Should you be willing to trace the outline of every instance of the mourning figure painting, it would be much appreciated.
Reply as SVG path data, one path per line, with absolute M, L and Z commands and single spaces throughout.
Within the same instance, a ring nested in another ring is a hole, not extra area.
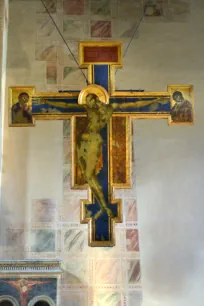
M 193 90 L 192 86 L 181 86 L 179 87 L 169 86 L 171 97 L 171 102 L 172 106 L 171 113 L 171 123 L 180 123 L 191 124 L 194 122 L 193 101 L 193 97 L 192 92 Z
M 28 88 L 16 88 L 12 87 L 11 89 L 10 87 L 10 125 L 19 126 L 33 126 L 32 105 L 31 99 L 32 95 L 32 89 Z

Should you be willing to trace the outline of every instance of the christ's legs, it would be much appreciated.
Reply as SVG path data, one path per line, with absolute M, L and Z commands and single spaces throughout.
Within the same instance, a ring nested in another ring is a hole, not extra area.
M 27 298 L 28 294 L 24 293 L 25 294 L 21 293 L 20 296 L 20 298 L 21 306 L 26 306 L 27 302 Z
M 113 213 L 112 213 L 111 209 L 108 208 L 104 196 L 102 187 L 97 178 L 95 174 L 93 174 L 89 177 L 91 178 L 87 178 L 87 181 L 90 187 L 93 194 L 98 202 L 100 207 L 100 211 L 94 216 L 94 219 L 98 219 L 99 215 L 100 216 L 105 210 L 109 217 L 113 217 Z
M 89 141 L 81 141 L 80 145 L 78 147 L 78 161 L 81 169 L 83 173 L 85 179 L 90 187 L 92 192 L 98 203 L 100 207 L 100 211 L 94 216 L 94 219 L 98 219 L 99 215 L 100 216 L 105 210 L 109 216 L 109 217 L 113 217 L 112 211 L 109 209 L 105 200 L 102 187 L 96 176 L 96 168 L 100 153 L 101 149 L 101 139 L 96 137 L 98 137 L 98 135 L 94 135 L 94 137 L 89 137 Z

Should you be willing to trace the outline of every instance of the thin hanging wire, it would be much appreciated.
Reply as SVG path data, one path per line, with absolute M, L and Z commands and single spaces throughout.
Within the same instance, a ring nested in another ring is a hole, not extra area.
M 143 20 L 147 10 L 150 5 L 152 1 L 153 0 L 150 0 L 146 6 L 142 16 L 137 25 L 136 26 L 136 27 L 130 40 L 123 54 L 123 58 L 125 57 L 130 46 L 140 26 Z M 118 69 L 116 69 L 115 74 L 117 73 Z
M 68 49 L 72 56 L 75 62 L 83 75 L 86 81 L 87 85 L 89 85 L 89 82 L 85 74 L 82 69 L 81 69 L 79 64 L 73 53 L 70 48 L 65 39 L 60 31 L 60 30 L 57 25 L 50 13 L 43 0 L 41 0 L 41 1 L 47 12 L 55 27 L 63 40 Z

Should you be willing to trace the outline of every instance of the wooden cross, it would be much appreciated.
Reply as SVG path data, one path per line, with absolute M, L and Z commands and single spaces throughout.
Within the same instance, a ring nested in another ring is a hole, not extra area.
M 169 86 L 168 92 L 120 91 L 116 91 L 114 81 L 115 69 L 122 68 L 121 46 L 121 42 L 101 42 L 79 42 L 79 56 L 80 68 L 88 68 L 88 80 L 91 85 L 84 88 L 81 92 L 77 91 L 73 91 L 57 93 L 35 93 L 34 87 L 11 87 L 10 103 L 11 117 L 11 126 L 29 126 L 34 124 L 34 120 L 62 120 L 71 119 L 72 139 L 72 188 L 77 189 L 85 189 L 89 188 L 89 198 L 81 201 L 81 223 L 88 223 L 89 227 L 89 246 L 115 246 L 115 235 L 114 224 L 122 221 L 122 200 L 113 198 L 113 188 L 131 188 L 131 155 L 132 151 L 131 146 L 132 141 L 131 126 L 133 119 L 168 119 L 169 124 L 193 124 L 193 107 L 192 86 L 188 85 L 175 85 Z M 82 133 L 87 124 L 87 120 L 86 110 L 83 106 L 86 102 L 86 98 L 89 93 L 96 94 L 102 102 L 114 106 L 112 117 L 106 125 L 101 129 L 100 134 L 103 140 L 102 149 L 96 168 L 96 174 L 102 190 L 108 208 L 111 212 L 111 216 L 104 209 L 103 213 L 99 214 L 100 208 L 99 201 L 94 197 L 90 187 L 87 183 L 78 162 L 76 144 L 78 138 Z M 28 98 L 32 105 L 32 113 L 30 113 Z M 16 103 L 17 96 L 19 101 Z M 23 102 L 23 93 L 25 102 Z

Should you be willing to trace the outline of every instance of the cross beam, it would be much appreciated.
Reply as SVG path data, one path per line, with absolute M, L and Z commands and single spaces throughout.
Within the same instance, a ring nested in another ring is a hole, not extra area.
M 115 237 L 114 224 L 122 221 L 122 203 L 120 199 L 114 199 L 113 188 L 131 188 L 131 125 L 133 119 L 167 119 L 169 124 L 193 124 L 193 89 L 191 85 L 170 85 L 167 92 L 116 91 L 114 79 L 115 69 L 122 68 L 121 47 L 121 42 L 79 42 L 79 59 L 81 68 L 88 68 L 88 80 L 90 85 L 79 91 L 73 91 L 57 93 L 35 93 L 34 87 L 10 87 L 10 98 L 11 126 L 30 126 L 35 124 L 35 120 L 64 120 L 71 119 L 72 139 L 73 154 L 72 159 L 72 189 L 89 189 L 89 195 L 88 199 L 81 200 L 81 223 L 89 223 L 89 246 L 115 246 Z M 94 102 L 94 109 L 88 101 L 90 94 L 98 98 L 98 102 Z M 101 139 L 101 146 L 96 139 Z M 89 157 L 93 158 L 91 163 Z M 32 106 L 32 111 L 28 105 Z M 94 170 L 90 170 L 94 165 Z

